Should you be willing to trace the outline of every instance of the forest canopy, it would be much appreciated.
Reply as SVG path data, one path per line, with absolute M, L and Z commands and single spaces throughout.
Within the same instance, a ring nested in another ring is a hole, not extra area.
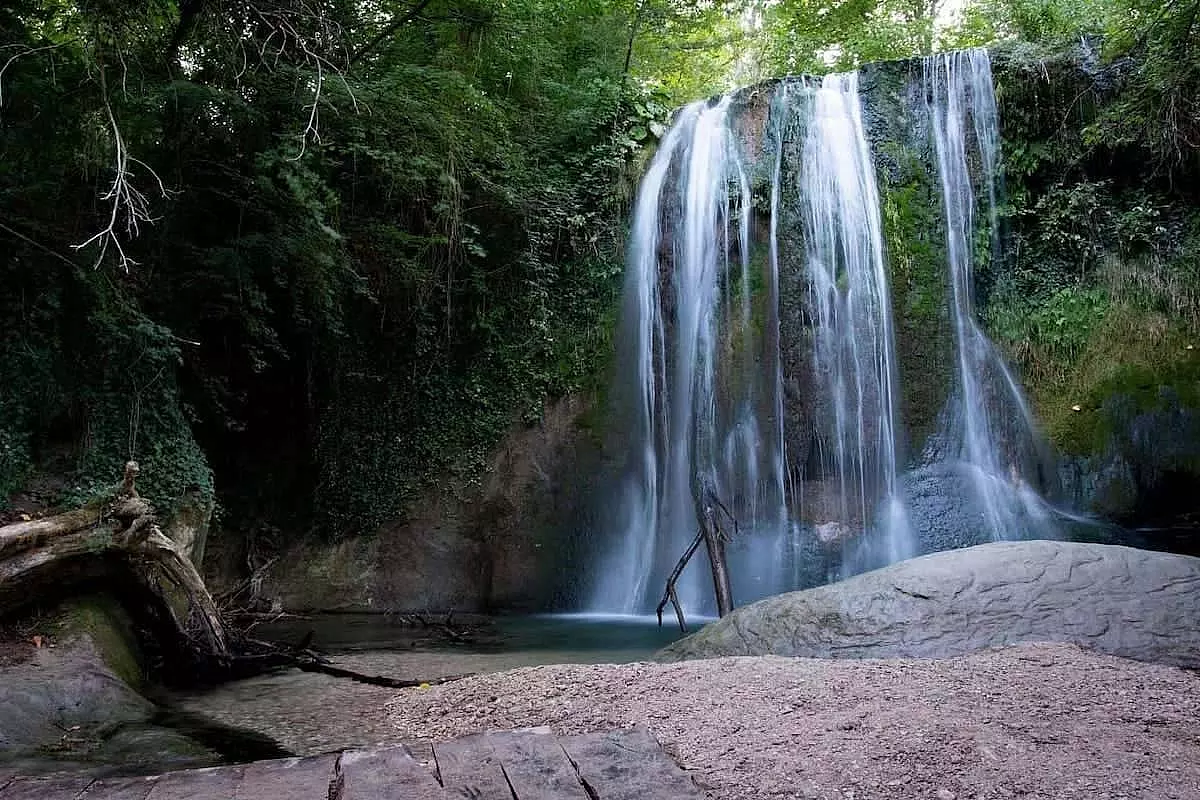
M 143 462 L 149 497 L 166 509 L 189 488 L 239 514 L 336 536 L 398 517 L 433 475 L 478 473 L 489 448 L 515 419 L 536 419 L 545 398 L 600 389 L 611 349 L 626 213 L 640 164 L 679 103 L 771 75 L 846 69 L 870 61 L 1013 39 L 1049 44 L 1100 35 L 1110 61 L 1134 54 L 1145 66 L 1127 80 L 1118 111 L 1093 126 L 1093 136 L 1146 148 L 1168 176 L 1189 174 L 1197 140 L 1197 0 L 985 0 L 956 4 L 948 0 L 406 0 L 10 0 L 0 8 L 0 369 L 0 504 L 39 472 L 67 476 L 59 500 L 90 496 L 127 457 Z

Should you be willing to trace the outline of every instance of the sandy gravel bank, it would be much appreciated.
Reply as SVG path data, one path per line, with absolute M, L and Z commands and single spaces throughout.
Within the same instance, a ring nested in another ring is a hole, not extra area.
M 387 705 L 397 740 L 451 737 L 480 731 L 548 724 L 561 734 L 645 724 L 703 787 L 720 800 L 775 798 L 963 800 L 1018 797 L 1063 800 L 1200 800 L 1200 676 L 1194 673 L 1094 654 L 1069 645 L 1023 645 L 946 660 L 903 659 L 850 661 L 747 657 L 664 664 L 542 666 L 477 677 L 441 687 L 407 690 Z

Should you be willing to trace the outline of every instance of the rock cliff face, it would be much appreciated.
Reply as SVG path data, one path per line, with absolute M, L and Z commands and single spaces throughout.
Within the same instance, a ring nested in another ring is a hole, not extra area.
M 1003 331 L 1003 313 L 1037 314 L 1040 307 L 1015 304 L 1058 280 L 1042 262 L 1063 256 L 1053 249 L 1070 238 L 1043 206 L 1062 188 L 1044 180 L 1045 161 L 1075 155 L 1083 145 L 1049 140 L 1067 126 L 1084 126 L 1061 105 L 1085 95 L 1104 102 L 1089 48 L 1033 60 L 1017 46 L 992 54 L 1008 188 L 1019 213 L 1002 222 L 1008 251 L 974 273 L 978 314 L 1010 357 L 1061 457 L 1059 468 L 1040 474 L 1042 486 L 1067 505 L 1125 525 L 1181 517 L 1200 509 L 1191 489 L 1200 474 L 1200 358 L 1181 323 L 1187 309 L 1143 314 L 1126 327 L 1101 324 L 1066 379 L 1044 374 L 1021 358 L 1029 343 Z M 494 454 L 490 471 L 479 479 L 452 478 L 427 493 L 404 519 L 344 541 L 294 546 L 267 574 L 262 594 L 285 608 L 323 610 L 525 610 L 573 606 L 571 586 L 587 583 L 587 531 L 604 529 L 586 523 L 606 514 L 596 495 L 603 461 L 593 433 L 580 423 L 590 413 L 581 400 L 568 398 L 550 406 L 540 426 L 516 425 Z M 989 539 L 977 516 L 958 500 L 968 491 L 966 475 L 937 458 L 947 402 L 953 392 L 955 352 L 946 256 L 946 227 L 920 59 L 865 65 L 859 79 L 863 119 L 879 189 L 899 375 L 901 486 L 920 553 L 971 546 Z M 837 488 L 814 467 L 822 450 L 817 366 L 813 362 L 814 315 L 808 290 L 799 198 L 804 130 L 800 119 L 777 131 L 770 120 L 776 89 L 790 78 L 741 89 L 730 98 L 730 119 L 744 153 L 759 155 L 745 164 L 753 205 L 753 251 L 760 260 L 769 236 L 774 153 L 784 152 L 777 226 L 780 271 L 778 312 L 784 437 L 798 522 L 812 528 L 795 585 L 816 585 L 836 573 L 848 522 L 836 518 Z M 1195 532 L 1164 538 L 1086 526 L 1063 535 L 1195 552 L 1200 548 Z M 750 330 L 769 328 L 762 292 L 756 289 Z M 1117 165 L 1085 164 L 1092 184 L 1103 184 Z M 1153 276 L 1127 263 L 1122 279 L 1148 287 Z M 671 247 L 662 245 L 660 283 L 670 281 Z M 1102 247 L 1079 270 L 1096 273 Z M 1108 368 L 1126 358 L 1132 363 L 1116 373 Z M 757 353 L 754 362 L 763 371 L 767 356 Z M 1112 346 L 1112 342 L 1145 342 L 1144 346 Z M 735 327 L 730 337 L 752 335 Z
M 1009 359 L 1058 457 L 1038 466 L 1036 488 L 1053 502 L 1115 525 L 1061 525 L 1062 536 L 1200 554 L 1200 504 L 1191 490 L 1200 476 L 1200 295 L 1184 285 L 1194 268 L 1194 211 L 1174 209 L 1163 187 L 1095 151 L 1085 134 L 1115 96 L 1111 70 L 1100 69 L 1092 42 L 1053 53 L 1031 53 L 1025 45 L 1005 45 L 992 52 L 1004 169 L 999 208 L 1000 250 L 977 264 L 974 283 L 977 315 Z M 941 461 L 947 402 L 954 390 L 955 351 L 947 270 L 946 224 L 920 59 L 865 65 L 858 76 L 863 118 L 879 188 L 899 370 L 902 488 L 920 553 L 979 544 L 990 538 L 963 502 L 968 476 Z M 772 130 L 771 108 L 781 84 L 804 82 L 790 77 L 738 91 L 729 108 L 742 152 L 761 155 L 746 168 L 754 193 L 758 241 L 767 237 L 774 152 L 783 152 L 779 205 L 780 331 L 786 447 L 802 524 L 829 525 L 836 492 L 812 465 L 823 446 L 816 421 L 829 414 L 820 404 L 813 353 L 814 314 L 806 276 L 804 226 L 799 218 L 803 124 Z M 1094 313 L 1078 314 L 1083 298 L 1096 298 Z M 819 567 L 806 580 L 813 584 L 825 579 Z M 1131 235 L 1151 243 L 1138 250 Z
M 1194 668 L 1200 667 L 1200 558 L 1111 546 L 1063 542 L 1033 541 L 994 543 L 921 557 L 825 586 L 776 596 L 740 609 L 659 653 L 661 661 L 739 655 L 775 655 L 828 658 L 945 657 L 1021 642 L 1067 642 L 1123 657 Z
M 592 509 L 590 492 L 600 459 L 600 450 L 587 426 L 588 403 L 579 397 L 569 397 L 548 406 L 541 422 L 533 426 L 517 423 L 494 452 L 489 472 L 478 483 L 452 477 L 430 491 L 406 519 L 371 533 L 332 543 L 305 542 L 286 550 L 264 576 L 260 597 L 284 609 L 298 611 L 439 611 L 538 610 L 570 603 L 568 572 L 582 551 L 582 534 Z
M 945 249 L 945 223 L 928 115 L 924 113 L 923 66 L 919 58 L 866 65 L 860 72 L 859 85 L 865 133 L 869 143 L 880 194 L 899 369 L 901 427 L 906 435 L 901 445 L 902 458 L 915 463 L 938 427 L 939 417 L 952 389 L 954 355 Z M 809 290 L 800 193 L 805 129 L 798 118 L 781 130 L 772 129 L 771 109 L 781 83 L 802 83 L 808 79 L 791 78 L 761 83 L 734 93 L 730 108 L 731 124 L 743 152 L 759 156 L 746 166 L 754 198 L 756 247 L 765 252 L 769 234 L 771 185 L 777 152 L 782 151 L 777 231 L 780 275 L 779 342 L 784 389 L 784 430 L 790 469 L 803 480 L 801 518 L 814 525 L 829 522 L 822 509 L 834 503 L 829 486 L 809 467 L 822 445 L 816 420 L 833 412 L 820 406 L 813 342 L 814 311 Z

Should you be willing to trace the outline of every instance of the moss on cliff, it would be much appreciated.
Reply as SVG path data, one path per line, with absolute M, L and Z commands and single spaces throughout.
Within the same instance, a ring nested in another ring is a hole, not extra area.
M 864 125 L 875 157 L 889 274 L 900 385 L 900 413 L 914 456 L 922 449 L 927 438 L 937 430 L 937 420 L 951 390 L 953 379 L 953 333 L 950 324 L 942 202 L 924 107 L 921 61 L 907 60 L 868 65 L 862 71 Z
M 1034 399 L 1050 436 L 1066 453 L 1080 455 L 1101 454 L 1119 434 L 1128 416 L 1158 410 L 1167 411 L 1170 404 L 1200 409 L 1200 352 L 1195 349 L 1195 335 L 1161 314 L 1118 306 L 1109 311 L 1090 335 L 1079 357 L 1059 379 L 1034 383 Z
M 92 595 L 73 599 L 63 605 L 58 625 L 60 636 L 67 637 L 87 636 L 95 646 L 103 662 L 117 677 L 134 689 L 142 687 L 145 679 L 140 650 L 130 617 L 116 600 L 106 595 Z
M 901 413 L 914 447 L 918 448 L 936 429 L 938 416 L 952 385 L 952 332 L 949 324 L 943 236 L 933 188 L 928 181 L 916 177 L 920 170 L 905 170 L 912 176 L 905 184 L 896 184 L 885 178 L 882 182 L 882 209 L 885 239 L 887 243 L 901 391 Z

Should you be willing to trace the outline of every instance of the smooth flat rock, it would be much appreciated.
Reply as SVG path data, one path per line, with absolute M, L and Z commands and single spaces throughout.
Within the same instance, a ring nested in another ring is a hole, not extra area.
M 158 777 L 134 777 L 103 780 L 99 780 L 91 784 L 78 800 L 146 800 L 157 781 Z
M 450 800 L 457 797 L 472 800 L 688 800 L 704 798 L 689 778 L 644 729 L 562 738 L 555 737 L 547 727 L 476 734 L 442 743 L 354 751 L 304 758 L 279 759 L 233 766 L 176 772 L 154 777 L 100 780 L 9 778 L 0 776 L 0 800 Z M 409 750 L 417 750 L 429 763 L 420 763 Z
M 436 762 L 433 749 L 433 743 L 428 741 L 420 742 L 408 742 L 403 745 L 406 752 L 419 764 L 427 768 L 432 772 L 436 771 Z
M 589 734 L 567 737 L 562 740 L 563 748 L 575 766 L 591 797 L 601 800 L 702 800 L 705 796 L 688 776 L 661 748 L 658 743 L 645 729 L 637 728 L 631 731 Z
M 739 655 L 775 655 L 830 658 L 947 657 L 1014 643 L 1046 641 L 1074 643 L 1116 656 L 1194 668 L 1200 663 L 1200 558 L 1105 545 L 1047 541 L 993 543 L 920 557 L 829 585 L 772 597 L 745 607 L 662 650 L 657 659 L 664 661 Z
M 452 796 L 442 789 L 429 769 L 418 763 L 402 746 L 379 750 L 345 751 L 337 763 L 337 793 L 330 792 L 330 800 L 447 800 Z
M 451 797 L 461 797 L 473 800 L 513 800 L 513 793 L 505 776 L 499 757 L 494 751 L 490 738 L 485 734 L 477 734 L 434 745 L 434 750 L 439 778 Z
M 242 773 L 242 767 L 221 767 L 177 772 L 164 775 L 158 780 L 148 796 L 147 800 L 236 800 L 238 787 Z
M 94 780 L 87 778 L 43 779 L 29 778 L 18 778 L 8 783 L 0 792 L 0 800 L 75 800 Z
M 337 755 L 326 755 L 307 758 L 293 758 L 256 762 L 245 765 L 237 791 L 236 800 L 327 800 L 331 783 L 334 779 L 336 764 L 338 760 Z
M 521 800 L 590 800 L 575 768 L 557 739 L 546 730 L 533 731 L 492 733 L 486 735 L 491 741 L 493 752 L 499 759 L 512 793 Z

